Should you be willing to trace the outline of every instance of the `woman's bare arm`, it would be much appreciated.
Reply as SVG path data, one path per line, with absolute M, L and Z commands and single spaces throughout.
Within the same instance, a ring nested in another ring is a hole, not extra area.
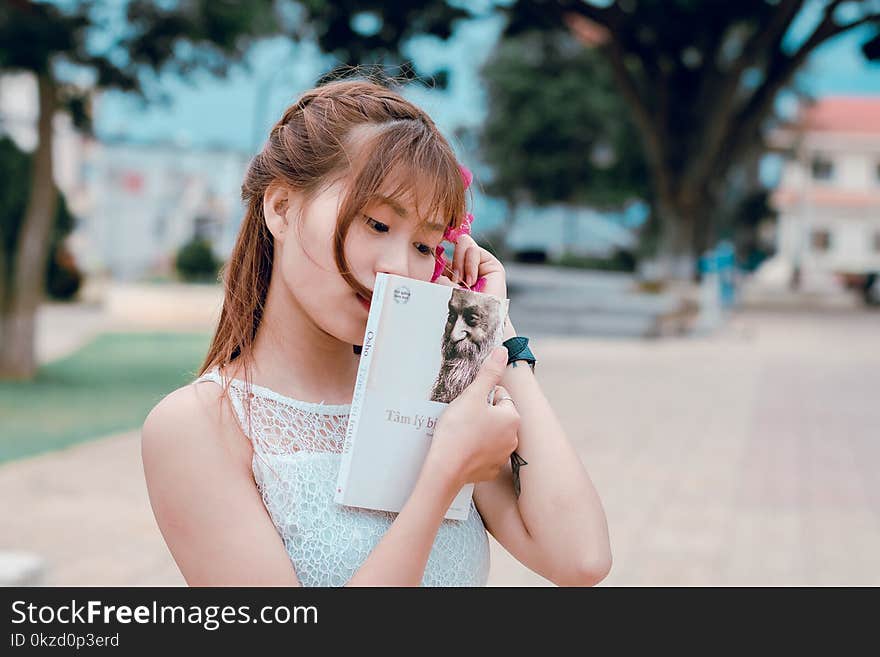
M 608 528 L 603 506 L 588 474 L 531 369 L 522 361 L 507 366 L 501 384 L 515 401 L 520 414 L 518 454 L 529 463 L 520 470 L 522 494 L 518 498 L 514 495 L 510 467 L 497 480 L 477 484 L 474 493 L 475 502 L 490 532 L 513 556 L 533 570 L 557 584 L 581 586 L 595 585 L 611 571 L 612 559 Z M 505 325 L 504 339 L 517 335 L 509 319 Z
M 217 395 L 206 385 L 192 385 L 180 389 L 165 397 L 148 415 L 142 429 L 142 457 L 149 496 L 158 525 L 181 572 L 190 586 L 298 586 L 299 582 L 282 541 L 268 514 L 252 476 L 246 454 L 251 448 L 240 435 L 236 437 L 228 428 L 231 411 L 227 404 L 217 404 Z
M 391 526 L 369 556 L 348 582 L 348 586 L 419 586 L 423 577 L 428 558 L 444 516 L 459 490 L 449 485 L 445 479 L 429 470 L 423 470 L 414 491 Z
M 267 512 L 250 470 L 251 448 L 240 431 L 228 403 L 219 404 L 213 386 L 194 385 L 182 388 L 163 399 L 146 418 L 142 434 L 142 454 L 149 496 L 160 529 L 186 581 L 190 586 L 296 586 L 300 584 L 281 538 Z M 436 469 L 425 469 L 409 500 L 377 546 L 348 582 L 348 586 L 419 586 L 437 531 L 460 486 Z

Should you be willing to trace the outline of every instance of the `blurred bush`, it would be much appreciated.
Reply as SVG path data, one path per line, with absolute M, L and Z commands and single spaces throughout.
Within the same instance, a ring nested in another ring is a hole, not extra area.
M 65 301 L 73 299 L 81 287 L 83 276 L 76 264 L 75 259 L 64 244 L 58 244 L 54 251 L 50 256 L 47 275 L 47 292 L 53 299 Z
M 550 262 L 546 251 L 542 249 L 523 249 L 517 251 L 514 256 L 515 261 L 517 262 L 529 264 L 545 264 Z
M 586 256 L 573 254 L 565 254 L 549 261 L 551 265 L 596 270 L 626 272 L 631 273 L 636 271 L 637 260 L 633 253 L 624 249 L 618 249 L 609 257 Z
M 210 243 L 203 238 L 195 237 L 180 248 L 175 258 L 175 267 L 179 275 L 183 280 L 193 282 L 212 282 L 216 280 L 221 263 L 215 256 Z

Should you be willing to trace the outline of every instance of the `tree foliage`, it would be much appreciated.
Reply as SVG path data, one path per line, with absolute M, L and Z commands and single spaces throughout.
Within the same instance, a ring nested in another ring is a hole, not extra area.
M 206 239 L 195 236 L 178 250 L 175 259 L 175 267 L 178 273 L 184 280 L 193 282 L 206 281 L 215 281 L 219 268 L 221 264 L 214 254 L 210 243 Z
M 513 201 L 522 197 L 538 204 L 565 203 L 617 209 L 628 200 L 648 197 L 647 170 L 641 146 L 623 101 L 615 86 L 607 63 L 593 51 L 586 49 L 568 33 L 559 31 L 533 31 L 502 42 L 482 71 L 489 97 L 488 115 L 481 137 L 481 151 L 494 172 L 486 191 Z
M 440 87 L 446 79 L 446 71 L 419 71 L 413 61 L 404 54 L 407 41 L 416 36 L 432 36 L 444 40 L 450 37 L 458 21 L 472 16 L 467 10 L 439 1 L 400 0 L 393 3 L 382 0 L 302 0 L 295 2 L 276 0 L 180 0 L 174 3 L 159 3 L 154 0 L 131 0 L 126 11 L 129 33 L 119 45 L 129 58 L 123 71 L 134 80 L 143 68 L 187 74 L 195 70 L 206 70 L 219 74 L 225 73 L 229 62 L 237 60 L 256 38 L 267 36 L 284 36 L 294 41 L 314 40 L 322 51 L 336 57 L 336 67 L 326 75 L 332 78 L 353 67 L 364 67 L 377 77 L 418 80 Z
M 149 86 L 159 73 L 189 74 L 199 69 L 222 75 L 232 62 L 241 61 L 255 39 L 283 35 L 295 40 L 315 39 L 323 50 L 336 55 L 340 65 L 372 63 L 382 72 L 398 77 L 413 77 L 417 71 L 402 53 L 405 40 L 419 33 L 448 37 L 456 20 L 468 14 L 443 2 L 426 3 L 404 0 L 398 3 L 306 0 L 295 2 L 280 0 L 178 0 L 171 2 L 129 0 L 125 5 L 109 0 L 71 0 L 64 2 L 42 2 L 35 0 L 6 0 L 0 14 L 0 73 L 27 72 L 36 76 L 39 96 L 38 137 L 23 220 L 10 257 L 0 249 L 0 377 L 28 378 L 36 371 L 33 335 L 36 309 L 41 298 L 44 280 L 43 271 L 49 256 L 49 236 L 59 197 L 52 180 L 53 118 L 56 111 L 67 110 L 79 127 L 89 127 L 89 101 L 94 91 L 117 89 L 153 96 L 158 90 Z M 12 238 L 0 234 L 0 244 Z
M 0 262 L 9 262 L 13 260 L 13 253 L 21 232 L 27 199 L 28 182 L 31 175 L 32 157 L 18 148 L 9 137 L 0 137 L 0 179 L 6 182 L 0 185 L 0 233 L 4 241 L 0 245 L 3 252 Z M 68 208 L 64 196 L 60 194 L 50 233 L 45 291 L 51 296 L 58 299 L 68 299 L 78 290 L 81 276 L 75 265 L 67 256 L 64 241 L 74 228 L 75 220 Z
M 581 0 L 516 0 L 504 9 L 510 19 L 505 34 L 512 36 L 537 29 L 556 30 L 566 25 L 584 44 L 600 53 L 610 65 L 617 86 L 640 133 L 650 171 L 655 200 L 667 252 L 677 255 L 700 253 L 712 241 L 716 229 L 713 212 L 731 170 L 759 144 L 778 96 L 819 45 L 860 25 L 880 25 L 880 8 L 875 0 L 825 0 L 815 25 L 799 42 L 793 42 L 792 25 L 808 5 L 804 0 L 744 0 L 724 3 L 687 0 L 618 0 L 601 7 Z M 880 38 L 873 35 L 865 45 L 864 53 L 876 57 Z

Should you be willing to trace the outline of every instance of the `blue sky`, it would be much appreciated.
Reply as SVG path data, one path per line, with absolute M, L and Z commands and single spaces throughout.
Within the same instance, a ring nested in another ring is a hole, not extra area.
M 295 44 L 279 39 L 258 44 L 249 54 L 246 66 L 236 66 L 224 80 L 202 75 L 185 80 L 166 75 L 160 86 L 171 101 L 166 105 L 152 104 L 146 107 L 138 98 L 117 93 L 106 93 L 97 106 L 95 128 L 101 137 L 121 136 L 140 141 L 170 140 L 191 145 L 218 145 L 250 153 L 256 152 L 274 121 L 301 92 L 312 86 L 317 77 L 333 65 L 333 59 L 319 52 L 313 44 Z M 454 140 L 453 131 L 458 126 L 478 126 L 486 115 L 486 100 L 477 72 L 491 52 L 503 26 L 501 18 L 489 16 L 460 24 L 449 43 L 426 37 L 412 41 L 408 54 L 428 72 L 434 67 L 448 66 L 451 72 L 449 88 L 444 93 L 412 87 L 404 93 L 428 112 L 451 141 L 459 157 L 475 171 L 478 183 L 482 174 L 476 155 Z M 866 62 L 859 49 L 873 29 L 867 26 L 826 43 L 814 53 L 797 78 L 799 86 L 812 95 L 880 95 L 880 64 Z M 500 201 L 484 197 L 475 186 L 474 210 L 486 230 L 499 221 L 505 211 Z M 794 24 L 787 38 L 793 46 L 806 35 L 820 15 L 822 3 L 814 0 Z M 764 175 L 769 185 L 777 175 L 780 163 L 771 163 Z
M 861 52 L 861 46 L 872 34 L 870 26 L 854 31 L 824 45 L 816 51 L 801 74 L 805 87 L 816 95 L 880 95 L 880 63 L 866 61 Z
M 170 104 L 145 106 L 136 97 L 115 93 L 105 94 L 96 110 L 96 129 L 101 136 L 121 135 L 138 140 L 173 139 L 193 143 L 214 143 L 249 151 L 256 150 L 269 128 L 286 107 L 303 91 L 313 85 L 318 76 L 334 64 L 333 58 L 322 54 L 313 44 L 293 44 L 281 38 L 258 44 L 249 54 L 245 66 L 236 66 L 225 79 L 215 79 L 208 75 L 199 75 L 187 80 L 165 75 L 161 81 L 161 88 L 170 99 Z M 503 26 L 498 17 L 473 20 L 461 26 L 448 44 L 429 37 L 418 38 L 409 44 L 409 54 L 426 70 L 449 64 L 452 71 L 449 89 L 443 93 L 412 88 L 406 94 L 427 110 L 448 135 L 457 125 L 478 125 L 485 113 L 485 102 L 476 72 L 488 55 Z
M 332 58 L 323 55 L 311 44 L 294 45 L 284 40 L 273 40 L 255 46 L 247 60 L 248 67 L 236 66 L 227 78 L 218 80 L 202 74 L 186 81 L 169 76 L 162 79 L 161 87 L 171 100 L 169 104 L 144 106 L 138 99 L 116 93 L 106 94 L 97 108 L 96 129 L 101 136 L 121 135 L 138 140 L 171 139 L 193 144 L 216 144 L 251 152 L 257 149 L 271 124 L 297 95 L 312 85 L 316 77 L 333 63 Z M 503 25 L 498 17 L 487 17 L 461 24 L 448 45 L 432 38 L 420 38 L 410 44 L 410 55 L 428 71 L 434 65 L 448 65 L 451 70 L 451 87 L 445 92 L 432 92 L 414 88 L 407 94 L 426 109 L 448 136 L 457 125 L 478 125 L 485 115 L 485 99 L 478 77 L 478 68 L 490 54 Z M 880 64 L 865 62 L 859 48 L 873 28 L 865 27 L 837 38 L 817 50 L 799 76 L 800 85 L 814 95 L 880 95 Z M 811 26 L 818 14 L 815 8 L 804 12 L 792 30 L 792 41 Z

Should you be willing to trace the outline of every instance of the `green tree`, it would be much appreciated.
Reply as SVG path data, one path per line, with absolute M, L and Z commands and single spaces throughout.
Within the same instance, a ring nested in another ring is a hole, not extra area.
M 104 30 L 102 36 L 109 36 L 102 16 L 114 3 L 84 1 L 52 4 L 27 0 L 7 0 L 0 14 L 0 72 L 28 72 L 36 77 L 38 92 L 37 144 L 32 160 L 30 176 L 17 179 L 29 180 L 23 219 L 16 237 L 0 234 L 0 244 L 14 239 L 14 247 L 0 250 L 0 378 L 23 379 L 32 377 L 36 369 L 34 342 L 36 310 L 43 297 L 52 226 L 58 206 L 58 191 L 53 180 L 53 118 L 57 111 L 68 111 L 79 127 L 88 128 L 89 97 L 93 91 L 110 88 L 143 92 L 144 70 L 172 70 L 185 73 L 201 68 L 222 74 L 231 61 L 241 58 L 253 39 L 276 28 L 270 0 L 241 4 L 227 0 L 181 0 L 165 10 L 146 0 L 133 0 L 126 6 L 128 25 L 115 39 L 92 39 L 96 31 Z M 89 73 L 94 82 L 84 89 L 67 81 L 70 70 Z
M 195 236 L 178 250 L 175 260 L 175 267 L 180 276 L 186 281 L 199 282 L 215 281 L 221 263 L 216 258 L 210 243 L 206 239 Z
M 775 99 L 819 45 L 862 25 L 880 25 L 880 7 L 875 0 L 825 0 L 812 30 L 793 44 L 792 24 L 809 8 L 804 0 L 740 0 L 736 2 L 708 2 L 689 0 L 618 0 L 601 7 L 581 0 L 516 0 L 503 8 L 509 18 L 507 37 L 536 29 L 557 30 L 564 26 L 606 59 L 641 137 L 653 189 L 654 205 L 661 232 L 661 249 L 675 274 L 688 275 L 695 256 L 716 239 L 715 212 L 729 173 L 753 151 L 773 117 Z M 862 48 L 868 57 L 880 57 L 880 33 L 876 33 Z
M 493 167 L 493 177 L 487 188 L 491 193 L 502 196 L 513 193 L 527 194 L 537 203 L 561 202 L 615 208 L 634 197 L 644 197 L 649 191 L 645 161 L 624 103 L 615 87 L 608 66 L 594 52 L 583 48 L 566 32 L 532 32 L 503 42 L 481 71 L 489 93 L 488 115 L 481 137 L 481 149 Z
M 557 203 L 617 210 L 630 200 L 649 198 L 648 172 L 643 153 L 624 103 L 615 86 L 607 63 L 594 51 L 586 49 L 569 33 L 560 31 L 533 31 L 503 41 L 481 71 L 488 90 L 488 115 L 480 136 L 481 152 L 492 169 L 492 177 L 485 187 L 489 193 L 506 200 L 512 210 L 507 217 L 516 216 L 515 208 L 522 202 L 540 205 Z
M 0 13 L 0 72 L 30 72 L 36 77 L 39 91 L 38 136 L 22 229 L 9 259 L 0 260 L 0 378 L 27 379 L 35 373 L 34 340 L 35 316 L 43 288 L 51 222 L 59 199 L 52 178 L 52 120 L 56 111 L 68 110 L 78 125 L 87 127 L 90 94 L 108 88 L 137 92 L 149 97 L 155 94 L 150 73 L 171 72 L 186 75 L 202 69 L 222 76 L 233 62 L 239 61 L 256 39 L 271 35 L 285 35 L 294 40 L 315 39 L 323 50 L 336 56 L 339 66 L 327 74 L 330 78 L 354 64 L 370 65 L 372 74 L 405 78 L 419 77 L 438 87 L 447 80 L 442 70 L 430 78 L 421 73 L 401 51 L 410 37 L 423 33 L 447 39 L 456 21 L 470 14 L 445 2 L 427 3 L 411 0 L 389 3 L 378 0 L 304 0 L 297 2 L 278 0 L 177 0 L 173 2 L 130 0 L 124 7 L 124 30 L 107 18 L 122 5 L 114 0 L 70 0 L 59 4 L 32 0 L 6 0 Z M 67 82 L 63 71 L 87 72 L 94 81 L 84 89 Z
M 0 234 L 2 238 L 0 261 L 10 262 L 21 231 L 27 197 L 28 184 L 32 166 L 30 155 L 20 150 L 9 137 L 0 137 L 0 203 Z M 80 276 L 75 264 L 70 261 L 64 246 L 64 240 L 74 228 L 74 218 L 69 211 L 63 195 L 59 193 L 57 206 L 50 230 L 49 247 L 50 256 L 47 263 L 45 291 L 52 297 L 66 300 L 78 290 Z

